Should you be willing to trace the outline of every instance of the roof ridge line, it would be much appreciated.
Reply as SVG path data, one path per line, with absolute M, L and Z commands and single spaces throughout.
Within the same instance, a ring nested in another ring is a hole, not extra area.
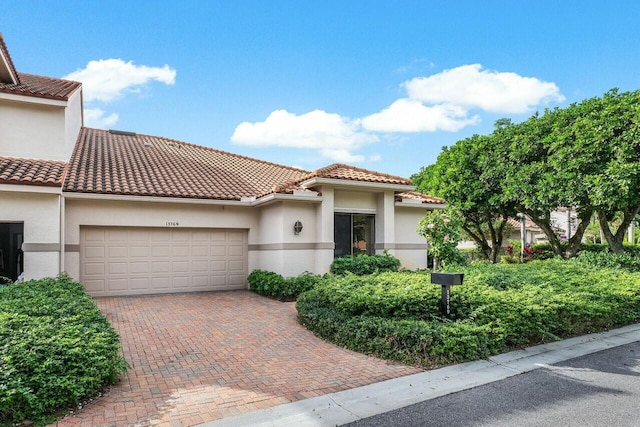
M 219 149 L 205 146 L 167 137 L 145 134 L 131 131 L 138 137 L 157 138 L 168 142 L 172 142 L 219 153 L 235 157 L 236 158 L 254 161 L 262 164 L 280 167 L 283 168 L 304 173 L 309 173 L 310 171 L 281 164 L 267 161 L 248 156 L 242 155 Z M 109 130 L 100 129 L 83 126 L 84 129 L 101 131 L 105 132 L 109 132 Z

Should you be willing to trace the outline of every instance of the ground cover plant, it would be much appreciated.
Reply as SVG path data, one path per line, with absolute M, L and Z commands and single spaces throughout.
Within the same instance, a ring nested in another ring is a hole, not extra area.
M 466 274 L 464 284 L 451 288 L 451 316 L 446 319 L 441 317 L 438 307 L 441 287 L 431 284 L 429 273 L 384 273 L 368 276 L 326 276 L 311 290 L 298 296 L 297 306 L 300 322 L 318 335 L 339 345 L 358 351 L 407 363 L 430 367 L 482 358 L 512 349 L 630 323 L 640 319 L 640 275 L 626 270 L 596 267 L 583 263 L 553 259 L 523 264 L 476 264 L 456 269 Z
M 0 425 L 11 425 L 27 419 L 41 425 L 52 420 L 53 414 L 96 394 L 106 385 L 115 382 L 119 374 L 126 370 L 127 364 L 119 354 L 119 337 L 80 284 L 65 276 L 61 276 L 0 287 Z

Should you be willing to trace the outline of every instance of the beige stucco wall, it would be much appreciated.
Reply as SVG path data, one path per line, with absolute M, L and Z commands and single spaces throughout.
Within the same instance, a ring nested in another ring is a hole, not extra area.
M 408 207 L 396 206 L 395 211 L 395 239 L 396 239 L 394 255 L 400 259 L 403 267 L 411 270 L 427 267 L 427 244 L 426 239 L 417 232 L 419 222 L 425 215 L 427 210 L 420 207 Z
M 334 209 L 339 212 L 342 211 L 346 212 L 347 211 L 355 213 L 375 213 L 377 206 L 377 194 L 373 192 L 355 191 L 336 190 L 334 192 Z
M 59 210 L 60 196 L 54 192 L 59 191 L 54 189 L 52 193 L 46 193 L 42 194 L 37 192 L 38 188 L 12 185 L 0 185 L 0 222 L 24 222 L 24 271 L 26 280 L 45 277 L 56 276 L 60 271 L 60 221 Z
M 65 152 L 65 140 L 66 136 L 65 121 L 65 108 L 60 106 L 54 106 L 10 101 L 0 98 L 0 155 L 11 157 L 47 159 L 52 160 L 67 160 Z
M 316 254 L 318 248 L 317 207 L 316 203 L 293 201 L 279 201 L 259 208 L 258 239 L 259 243 L 250 245 L 250 252 L 257 260 L 258 268 L 270 271 L 275 271 L 287 277 L 296 276 L 306 271 L 318 273 L 323 272 L 317 264 Z M 300 234 L 296 235 L 293 228 L 296 221 L 302 222 L 303 228 Z
M 65 270 L 73 277 L 79 280 L 80 272 L 79 260 L 80 227 L 85 225 L 104 226 L 159 227 L 200 228 L 216 228 L 247 229 L 249 245 L 256 243 L 257 235 L 257 210 L 247 207 L 237 207 L 205 204 L 156 202 L 125 200 L 121 201 L 76 199 L 66 198 L 65 242 L 67 247 L 65 254 Z M 249 272 L 257 266 L 259 261 L 255 255 L 250 252 L 248 262 Z

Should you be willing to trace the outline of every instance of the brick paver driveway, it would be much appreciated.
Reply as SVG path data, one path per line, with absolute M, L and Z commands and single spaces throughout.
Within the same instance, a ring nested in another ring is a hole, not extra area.
M 60 421 L 58 426 L 80 426 L 160 425 L 188 426 L 246 412 L 347 389 L 418 372 L 418 368 L 394 364 L 347 350 L 322 341 L 297 323 L 295 303 L 283 303 L 264 298 L 247 291 L 199 293 L 97 299 L 97 303 L 121 335 L 124 356 L 132 368 L 122 380 L 104 395 L 82 409 Z

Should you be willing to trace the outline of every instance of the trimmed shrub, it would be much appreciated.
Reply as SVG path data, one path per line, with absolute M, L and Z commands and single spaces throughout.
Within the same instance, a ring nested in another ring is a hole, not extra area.
M 296 299 L 300 293 L 310 290 L 320 280 L 321 276 L 306 272 L 297 277 L 289 278 L 285 278 L 278 273 L 256 269 L 249 274 L 248 279 L 250 289 L 258 294 L 283 301 L 292 301 Z
M 300 322 L 318 335 L 335 343 L 354 350 L 418 365 L 429 366 L 479 359 L 511 349 L 631 323 L 640 319 L 640 275 L 621 270 L 599 269 L 557 259 L 542 261 L 532 261 L 526 264 L 494 264 L 482 263 L 456 269 L 466 274 L 464 285 L 451 288 L 451 317 L 443 319 L 439 311 L 440 287 L 430 283 L 429 273 L 385 273 L 363 277 L 353 275 L 324 277 L 312 290 L 301 295 L 297 303 Z
M 621 269 L 634 272 L 640 272 L 640 257 L 628 253 L 620 254 L 615 254 L 608 252 L 591 252 L 585 251 L 579 253 L 578 256 L 571 260 L 572 262 L 597 268 L 602 268 Z
M 120 344 L 118 335 L 80 284 L 65 276 L 29 281 L 0 288 L 0 373 L 0 423 L 16 423 L 28 419 L 40 424 L 52 420 L 51 415 L 94 395 L 105 385 L 115 383 L 119 374 L 125 372 L 128 366 L 119 353 Z
M 347 273 L 351 273 L 359 276 L 391 271 L 395 272 L 399 270 L 400 266 L 400 262 L 398 258 L 388 254 L 380 255 L 372 255 L 361 254 L 354 256 L 347 256 L 338 258 L 334 260 L 330 267 L 330 272 L 339 275 L 343 275 Z

